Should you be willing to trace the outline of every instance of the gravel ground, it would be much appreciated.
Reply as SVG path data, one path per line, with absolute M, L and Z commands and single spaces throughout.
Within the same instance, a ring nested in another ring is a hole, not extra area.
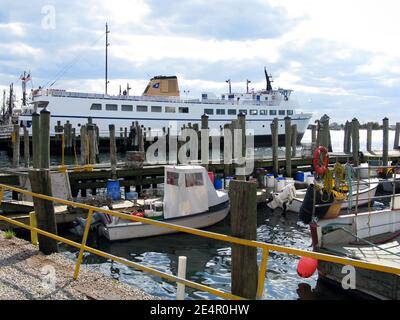
M 0 300 L 117 300 L 154 300 L 156 298 L 142 292 L 129 286 L 109 278 L 87 266 L 82 265 L 78 280 L 73 281 L 74 262 L 59 254 L 55 254 L 48 256 L 42 255 L 35 246 L 24 240 L 16 238 L 10 239 L 5 239 L 4 233 L 0 231 Z

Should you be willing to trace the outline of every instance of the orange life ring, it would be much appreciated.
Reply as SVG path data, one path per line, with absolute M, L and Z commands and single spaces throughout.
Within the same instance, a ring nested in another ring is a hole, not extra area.
M 329 162 L 329 157 L 327 148 L 320 146 L 314 151 L 313 164 L 314 170 L 316 171 L 319 176 L 323 176 L 326 172 L 328 168 Z M 322 164 L 320 164 L 320 159 L 321 155 L 323 155 L 322 162 Z

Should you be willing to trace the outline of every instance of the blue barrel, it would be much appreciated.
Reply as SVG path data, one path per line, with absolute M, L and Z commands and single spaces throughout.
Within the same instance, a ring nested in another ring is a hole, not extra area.
M 300 182 L 304 182 L 305 180 L 305 176 L 304 172 L 300 171 L 298 171 L 295 176 L 295 180 Z
M 221 178 L 219 177 L 215 177 L 214 184 L 214 186 L 216 190 L 220 190 L 223 189 L 223 182 Z
M 121 198 L 120 184 L 119 180 L 108 180 L 107 183 L 106 187 L 107 189 L 107 195 L 109 195 L 113 201 L 122 199 Z
M 138 200 L 138 193 L 136 192 L 127 192 L 125 195 L 125 199 L 128 200 Z

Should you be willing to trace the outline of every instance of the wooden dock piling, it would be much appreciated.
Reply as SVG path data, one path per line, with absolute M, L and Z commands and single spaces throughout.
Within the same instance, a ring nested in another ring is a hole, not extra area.
M 50 112 L 44 109 L 40 113 L 39 127 L 36 123 L 33 130 L 37 132 L 40 127 L 40 133 L 33 132 L 36 139 L 33 143 L 33 153 L 34 155 L 40 152 L 39 170 L 38 168 L 30 170 L 28 175 L 31 183 L 32 192 L 43 195 L 52 196 L 50 169 L 49 171 L 50 163 Z M 36 198 L 33 198 L 34 206 L 37 219 L 37 224 L 38 228 L 53 234 L 57 234 L 57 229 L 53 202 Z M 58 252 L 58 246 L 57 241 L 39 234 L 39 250 L 46 255 Z
M 368 122 L 367 125 L 367 139 L 366 150 L 371 153 L 372 151 L 372 134 L 373 124 L 370 122 Z
M 383 166 L 387 166 L 389 161 L 388 162 L 389 157 L 388 152 L 389 154 L 389 120 L 386 116 L 383 120 L 383 149 L 382 158 Z
M 17 168 L 19 167 L 20 157 L 20 128 L 19 124 L 14 124 L 13 129 L 13 136 L 12 134 L 13 140 L 12 138 L 13 145 L 12 143 L 13 151 L 12 166 L 13 168 Z
M 110 159 L 112 174 L 112 179 L 116 179 L 117 177 L 116 173 L 117 163 L 117 151 L 116 144 L 115 129 L 115 125 L 109 125 L 110 145 Z
M 358 166 L 360 162 L 359 159 L 360 144 L 359 143 L 359 128 L 360 126 L 358 121 L 355 117 L 352 121 L 352 149 L 353 159 L 354 165 Z
M 297 132 L 298 134 L 297 128 L 297 124 L 293 124 L 292 127 L 291 134 L 292 132 L 292 140 L 291 138 L 292 146 L 292 157 L 295 158 L 297 154 Z
M 35 111 L 32 115 L 32 148 L 33 164 L 33 168 L 36 169 L 40 168 L 40 145 L 39 147 L 40 141 L 40 115 L 36 112 Z
M 246 117 L 241 111 L 238 116 L 238 122 L 239 128 L 241 135 L 241 150 L 238 152 L 240 153 L 239 162 L 241 163 L 239 167 L 243 168 L 243 171 L 245 166 L 244 162 L 246 158 Z M 244 175 L 238 175 L 237 178 L 239 180 L 244 181 L 246 180 L 246 176 Z
M 24 161 L 25 167 L 27 167 L 28 168 L 30 164 L 30 147 L 29 132 L 25 125 L 23 128 L 24 132 Z
M 351 123 L 348 121 L 347 120 L 344 129 L 344 137 L 343 152 L 346 154 L 350 154 L 351 150 L 351 146 L 352 128 L 352 123 Z
M 396 123 L 395 132 L 394 142 L 394 146 L 393 149 L 395 150 L 399 150 L 400 148 L 400 123 Z
M 256 200 L 257 184 L 243 181 L 232 181 L 229 186 L 230 190 L 231 212 L 230 211 L 231 219 L 232 236 L 250 240 L 256 240 L 257 234 L 257 211 Z M 232 293 L 239 296 L 250 299 L 255 299 L 257 290 L 258 280 L 257 249 L 239 245 L 232 245 L 232 253 L 231 257 L 232 263 L 232 274 L 231 281 Z
M 292 154 L 291 150 L 292 146 L 292 140 L 291 142 L 292 137 L 292 133 L 291 118 L 286 116 L 285 121 L 285 150 L 286 176 L 291 178 L 292 174 L 292 163 L 291 165 Z
M 278 150 L 278 146 L 279 140 L 278 133 L 279 125 L 278 118 L 274 118 L 274 119 L 271 124 L 272 145 L 272 154 L 273 168 L 273 172 L 276 177 L 279 173 L 279 167 Z

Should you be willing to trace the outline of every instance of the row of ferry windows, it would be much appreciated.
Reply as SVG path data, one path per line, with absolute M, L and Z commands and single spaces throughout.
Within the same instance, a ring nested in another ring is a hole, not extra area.
M 116 104 L 106 104 L 105 106 L 105 110 L 108 111 L 118 111 L 118 105 Z M 149 112 L 149 107 L 144 105 L 137 105 L 136 107 L 136 111 L 139 112 Z M 121 105 L 121 111 L 124 111 L 131 112 L 135 109 L 133 105 Z M 162 111 L 162 107 L 160 106 L 151 106 L 150 111 L 156 113 L 161 113 Z M 90 110 L 101 110 L 103 109 L 102 104 L 92 104 Z M 165 112 L 168 113 L 176 113 L 177 111 L 175 107 L 165 107 Z M 178 110 L 179 113 L 189 113 L 189 108 L 187 107 L 179 107 Z
M 283 116 L 287 115 L 290 116 L 294 114 L 293 110 L 268 110 L 261 110 L 251 109 L 253 110 L 249 110 L 249 115 L 269 115 L 267 114 L 274 116 L 279 114 L 279 116 Z M 240 110 L 234 109 L 228 109 L 227 112 L 228 115 L 237 115 L 237 113 L 242 113 L 246 115 L 248 114 L 248 110 L 244 110 L 238 109 Z M 216 115 L 225 115 L 226 113 L 226 109 L 216 109 L 215 112 Z M 214 109 L 204 109 L 204 113 L 210 115 L 214 115 Z
M 247 115 L 248 110 L 227 109 L 216 109 L 215 112 L 216 115 L 226 115 L 226 111 L 228 115 L 237 115 L 238 112 Z M 288 115 L 289 116 L 293 115 L 293 110 L 269 110 L 269 115 L 273 116 L 277 115 L 282 116 Z M 250 115 L 268 115 L 268 110 L 259 110 L 253 109 L 248 111 Z M 105 104 L 105 111 L 118 111 L 118 104 Z M 136 112 L 147 112 L 149 111 L 149 107 L 145 105 L 136 105 Z M 121 111 L 133 112 L 134 106 L 132 105 L 121 105 Z M 150 111 L 156 113 L 162 113 L 162 106 L 151 106 Z M 164 108 L 166 113 L 176 113 L 176 107 L 170 107 L 168 106 Z M 102 110 L 102 104 L 92 104 L 90 110 Z M 189 107 L 179 107 L 178 110 L 179 113 L 189 113 Z M 204 109 L 204 113 L 210 115 L 214 115 L 214 109 Z

